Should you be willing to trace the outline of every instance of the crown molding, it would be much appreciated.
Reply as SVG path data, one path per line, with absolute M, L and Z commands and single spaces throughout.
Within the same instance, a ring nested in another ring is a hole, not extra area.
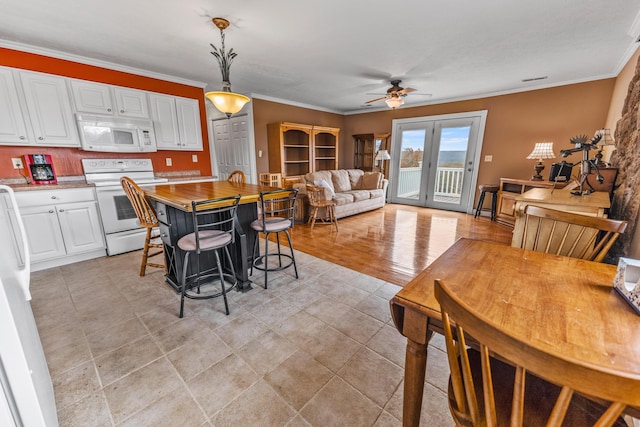
M 254 93 L 250 93 L 250 97 L 267 101 L 288 105 L 309 109 L 342 115 L 346 114 L 342 111 L 327 108 L 298 102 L 273 97 Z
M 165 74 L 123 65 L 110 62 L 82 56 L 41 47 L 0 39 L 0 47 L 20 51 L 46 56 L 99 67 L 157 79 L 185 85 L 203 88 L 208 84 L 206 83 L 182 78 Z

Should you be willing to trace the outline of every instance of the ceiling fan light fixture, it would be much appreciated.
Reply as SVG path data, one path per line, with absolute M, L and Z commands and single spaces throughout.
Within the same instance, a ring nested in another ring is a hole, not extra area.
M 229 118 L 234 114 L 240 111 L 250 100 L 247 96 L 231 92 L 231 85 L 229 77 L 231 64 L 237 55 L 232 48 L 226 51 L 225 46 L 225 37 L 224 30 L 230 25 L 229 21 L 223 18 L 213 18 L 212 21 L 217 28 L 219 28 L 221 36 L 221 48 L 219 49 L 212 44 L 210 44 L 213 50 L 211 53 L 217 60 L 220 67 L 222 78 L 222 91 L 205 92 L 205 97 L 210 100 L 217 109 Z
M 385 102 L 389 108 L 394 109 L 404 104 L 404 100 L 400 97 L 395 96 L 385 100 Z

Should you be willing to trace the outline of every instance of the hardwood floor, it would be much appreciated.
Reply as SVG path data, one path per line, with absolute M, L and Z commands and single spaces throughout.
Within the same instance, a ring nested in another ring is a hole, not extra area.
M 404 205 L 387 204 L 384 208 L 361 214 L 339 219 L 339 232 L 334 227 L 317 222 L 313 230 L 307 224 L 296 224 L 292 233 L 293 244 L 295 249 L 403 287 L 407 283 L 432 262 L 458 239 L 464 237 L 501 242 L 507 244 L 511 242 L 512 228 L 490 221 L 486 216 L 474 220 L 473 215 Z

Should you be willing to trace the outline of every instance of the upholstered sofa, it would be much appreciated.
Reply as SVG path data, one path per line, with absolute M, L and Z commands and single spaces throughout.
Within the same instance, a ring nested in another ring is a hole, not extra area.
M 388 182 L 380 172 L 367 172 L 357 169 L 341 169 L 337 170 L 318 171 L 306 174 L 302 179 L 302 183 L 295 184 L 301 195 L 306 194 L 306 184 L 312 184 L 324 187 L 324 194 L 326 199 L 333 199 L 336 203 L 335 211 L 336 217 L 340 218 L 375 209 L 384 207 Z M 303 203 L 308 204 L 307 197 L 302 197 Z M 320 216 L 325 213 L 319 212 Z

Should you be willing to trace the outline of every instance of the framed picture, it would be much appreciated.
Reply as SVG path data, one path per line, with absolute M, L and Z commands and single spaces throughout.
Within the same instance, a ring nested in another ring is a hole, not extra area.
M 632 259 L 623 257 L 619 259 L 616 275 L 614 279 L 614 287 L 620 294 L 634 309 L 640 315 L 640 260 Z

